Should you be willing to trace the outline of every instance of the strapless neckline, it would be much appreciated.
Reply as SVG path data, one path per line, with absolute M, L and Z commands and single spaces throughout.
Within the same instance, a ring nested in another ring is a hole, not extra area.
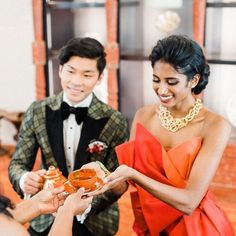
M 202 137 L 201 136 L 197 136 L 192 138 L 191 138 L 187 140 L 172 147 L 165 147 L 162 145 L 166 152 L 170 152 L 171 150 L 179 148 L 186 145 L 189 146 L 186 144 L 188 144 L 195 141 L 195 140 L 199 142 L 203 141 L 202 140 Z M 161 144 L 160 140 L 153 134 L 141 124 L 139 122 L 137 125 L 141 126 L 151 137 L 155 139 Z

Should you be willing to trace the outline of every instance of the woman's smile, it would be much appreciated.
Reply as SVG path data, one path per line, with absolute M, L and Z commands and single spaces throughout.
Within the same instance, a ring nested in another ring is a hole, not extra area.
M 163 95 L 158 95 L 161 102 L 163 103 L 167 103 L 171 101 L 173 97 L 173 95 L 167 95 L 169 96 Z

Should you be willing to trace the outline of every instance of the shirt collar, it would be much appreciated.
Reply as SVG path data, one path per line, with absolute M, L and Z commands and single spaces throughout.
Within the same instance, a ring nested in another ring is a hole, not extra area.
M 75 107 L 89 107 L 92 101 L 93 95 L 92 93 L 89 95 L 82 101 L 74 105 L 73 106 L 67 97 L 65 92 L 64 94 L 63 92 L 63 101 L 67 103 L 69 105 Z

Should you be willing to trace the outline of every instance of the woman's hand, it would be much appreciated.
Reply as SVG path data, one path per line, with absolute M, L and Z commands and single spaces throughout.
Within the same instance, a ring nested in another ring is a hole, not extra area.
M 81 167 L 81 169 L 91 169 L 95 170 L 96 173 L 99 178 L 104 179 L 106 175 L 102 169 L 101 169 L 100 165 L 96 162 L 91 162 L 87 164 L 86 164 Z
M 109 184 L 112 189 L 117 183 L 126 181 L 132 179 L 134 171 L 135 170 L 131 168 L 126 165 L 120 165 L 116 170 L 107 177 L 106 177 L 105 181 Z
M 121 195 L 127 190 L 128 186 L 127 180 L 132 179 L 133 173 L 135 170 L 131 168 L 126 165 L 121 165 L 112 173 L 104 179 L 104 186 L 99 190 L 95 192 L 90 194 L 88 192 L 87 196 L 92 196 L 100 194 L 105 192 L 108 190 L 112 190 L 115 194 L 120 195 Z
M 65 200 L 65 197 L 63 193 L 64 189 L 63 185 L 62 187 L 51 189 L 46 189 L 42 190 L 35 195 L 29 200 L 34 202 L 31 203 L 34 204 L 37 206 L 39 213 L 40 214 L 45 214 L 52 213 L 56 212 L 59 207 L 62 206 Z
M 84 195 L 84 189 L 79 189 L 77 192 L 70 195 L 66 198 L 64 205 L 59 208 L 54 222 L 51 229 L 49 233 L 49 236 L 60 235 L 72 235 L 73 221 L 74 216 L 82 213 L 88 208 L 92 201 L 92 198 L 87 198 L 85 199 L 81 197 Z
M 89 206 L 92 202 L 92 197 L 82 198 L 82 197 L 84 194 L 84 188 L 80 188 L 77 192 L 72 194 L 67 197 L 63 206 L 62 207 L 67 209 L 70 211 L 72 211 L 74 216 L 77 215 L 82 214 Z

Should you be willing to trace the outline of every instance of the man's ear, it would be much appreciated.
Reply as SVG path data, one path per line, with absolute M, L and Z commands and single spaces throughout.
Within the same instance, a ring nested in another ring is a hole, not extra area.
M 59 65 L 59 69 L 58 73 L 60 78 L 61 78 L 62 68 L 63 70 L 63 65 Z
M 104 72 L 98 77 L 97 84 L 98 85 L 99 85 L 104 77 Z

